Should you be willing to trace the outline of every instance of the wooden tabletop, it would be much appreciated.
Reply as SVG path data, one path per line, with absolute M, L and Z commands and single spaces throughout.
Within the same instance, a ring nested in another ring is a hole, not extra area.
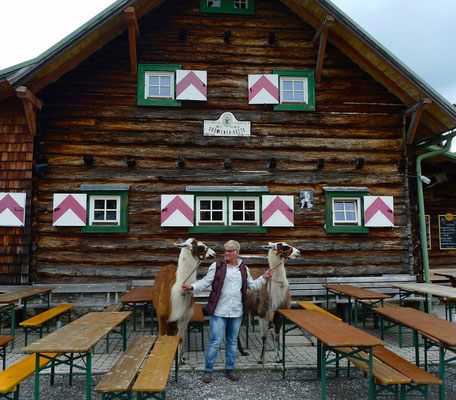
M 25 287 L 27 288 L 20 289 L 5 293 L 0 294 L 0 304 L 11 304 L 17 300 L 45 293 L 50 292 L 56 288 L 45 288 L 29 287 Z
M 393 284 L 392 287 L 411 292 L 415 292 L 434 295 L 438 297 L 456 298 L 456 288 L 440 285 L 429 283 L 414 283 L 412 284 Z
M 375 308 L 374 311 L 390 319 L 400 323 L 427 335 L 435 338 L 444 344 L 451 347 L 456 346 L 456 324 L 454 323 L 424 312 L 408 307 L 393 307 L 389 308 Z
M 133 288 L 127 293 L 120 298 L 120 302 L 125 303 L 123 304 L 130 303 L 152 303 L 153 291 L 153 286 L 138 286 Z
M 278 312 L 297 325 L 321 341 L 321 342 L 330 347 L 357 346 L 369 346 L 385 345 L 384 341 L 365 332 L 320 312 L 315 310 L 311 310 L 279 309 Z
M 130 315 L 131 311 L 127 312 L 92 312 L 85 315 L 29 345 L 22 350 L 26 353 L 43 353 L 47 352 L 66 353 L 88 353 L 96 343 L 110 332 Z
M 361 288 L 356 286 L 350 285 L 339 285 L 321 285 L 329 290 L 345 294 L 350 296 L 358 300 L 378 300 L 385 299 L 391 297 L 389 295 L 369 290 Z

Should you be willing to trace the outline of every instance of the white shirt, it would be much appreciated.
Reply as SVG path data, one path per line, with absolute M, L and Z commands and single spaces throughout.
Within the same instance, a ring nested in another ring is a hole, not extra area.
M 221 317 L 230 318 L 238 317 L 243 315 L 242 294 L 241 290 L 242 286 L 242 279 L 239 267 L 242 261 L 239 257 L 237 260 L 237 266 L 232 266 L 228 264 L 226 274 L 221 293 L 214 315 Z M 215 278 L 216 266 L 216 261 L 209 268 L 206 276 L 192 285 L 195 293 L 200 292 L 211 286 Z M 247 288 L 254 291 L 259 289 L 267 282 L 262 276 L 255 280 L 252 278 L 248 268 L 246 266 L 247 276 Z

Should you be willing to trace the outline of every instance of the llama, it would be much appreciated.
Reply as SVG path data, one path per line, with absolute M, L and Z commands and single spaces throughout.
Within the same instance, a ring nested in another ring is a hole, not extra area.
M 249 311 L 254 315 L 258 315 L 261 335 L 262 339 L 262 348 L 260 358 L 257 364 L 264 364 L 264 360 L 269 322 L 270 316 L 274 313 L 274 323 L 275 361 L 280 363 L 279 344 L 280 331 L 282 324 L 282 318 L 278 313 L 274 312 L 278 309 L 284 309 L 291 308 L 291 301 L 289 287 L 289 283 L 287 279 L 285 267 L 285 260 L 289 258 L 292 259 L 300 257 L 300 251 L 284 242 L 270 243 L 262 247 L 269 250 L 268 255 L 269 268 L 274 269 L 274 273 L 271 279 L 258 291 L 248 291 L 247 296 Z M 254 279 L 264 272 L 252 270 L 251 274 Z M 240 348 L 241 354 L 244 350 Z
M 196 272 L 202 260 L 206 258 L 214 260 L 217 254 L 203 243 L 192 238 L 174 245 L 181 249 L 178 261 L 178 266 L 171 265 L 161 268 L 154 280 L 153 301 L 157 316 L 160 335 L 178 335 L 180 339 L 178 352 L 180 364 L 183 360 L 183 345 L 189 320 L 192 317 L 194 309 L 194 299 L 191 292 L 187 293 L 182 291 L 181 286 L 184 283 L 193 284 L 196 280 Z

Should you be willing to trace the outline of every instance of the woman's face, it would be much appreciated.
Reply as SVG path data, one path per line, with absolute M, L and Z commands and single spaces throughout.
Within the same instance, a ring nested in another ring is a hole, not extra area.
M 231 264 L 235 265 L 237 260 L 238 252 L 232 248 L 230 247 L 226 247 L 225 250 L 225 257 L 228 263 Z

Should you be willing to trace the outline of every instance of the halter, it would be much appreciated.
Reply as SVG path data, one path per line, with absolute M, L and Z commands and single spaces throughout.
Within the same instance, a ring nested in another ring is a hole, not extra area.
M 290 246 L 288 250 L 278 250 L 277 252 L 280 256 L 281 257 L 287 259 L 291 254 L 293 250 L 293 247 Z

